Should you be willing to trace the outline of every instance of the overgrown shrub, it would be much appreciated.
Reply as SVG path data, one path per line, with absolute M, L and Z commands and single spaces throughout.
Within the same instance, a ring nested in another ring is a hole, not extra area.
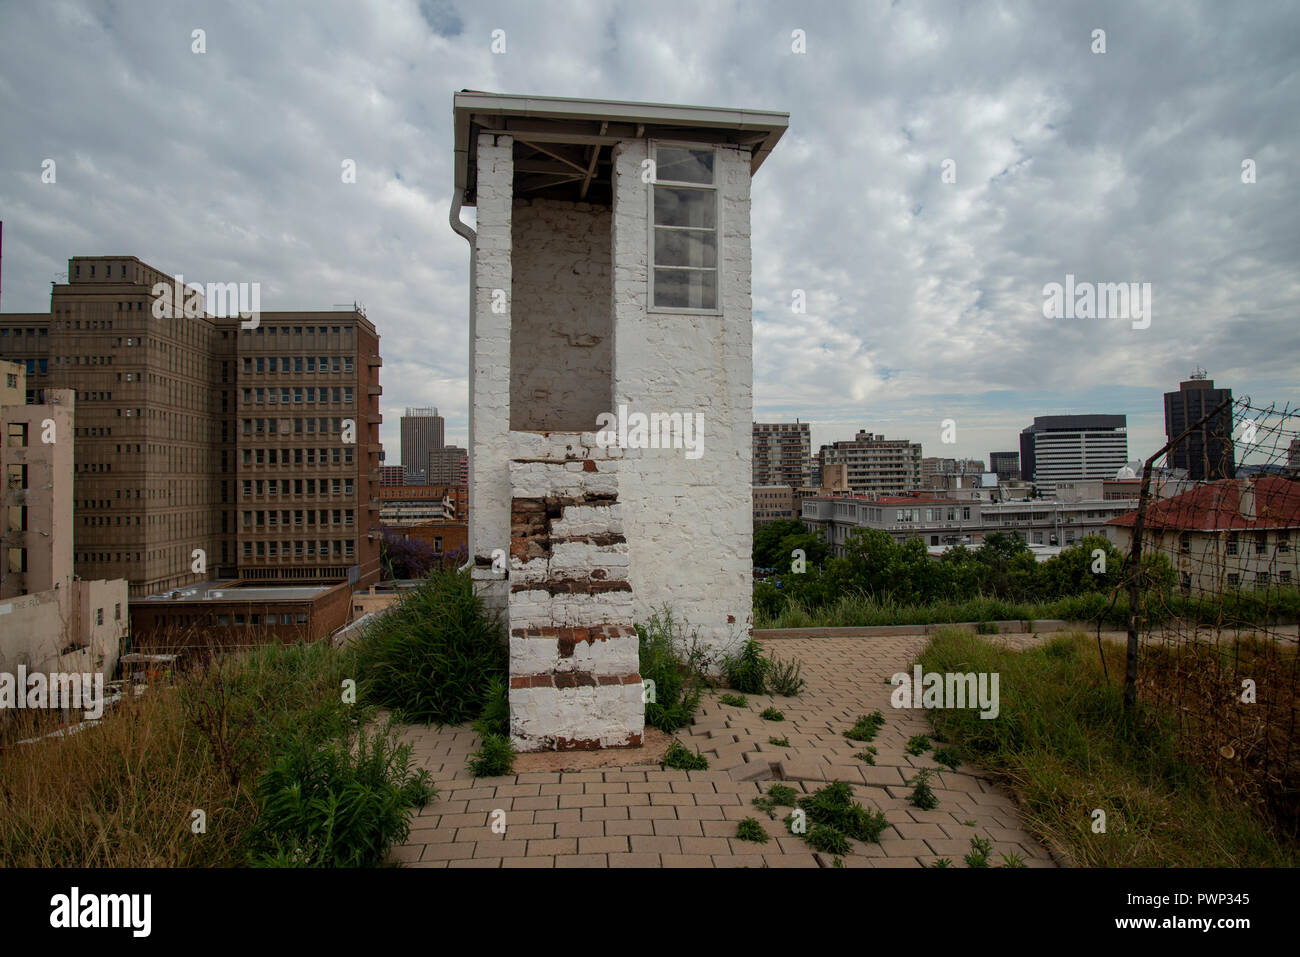
M 708 770 L 708 761 L 703 755 L 689 750 L 678 742 L 674 741 L 667 750 L 661 763 L 666 767 L 679 770 Z
M 479 749 L 468 761 L 467 768 L 476 777 L 492 777 L 512 774 L 515 752 L 509 738 L 505 734 L 489 733 L 482 736 Z
M 371 701 L 390 708 L 405 721 L 456 724 L 473 719 L 481 713 L 485 695 L 494 680 L 505 679 L 508 658 L 498 622 L 488 615 L 474 589 L 468 572 L 438 570 L 402 599 L 398 606 L 376 620 L 358 640 L 355 649 L 362 686 Z
M 670 610 L 666 609 L 651 616 L 645 624 L 638 624 L 640 673 L 647 686 L 645 706 L 645 723 L 669 733 L 689 725 L 698 706 L 701 694 L 700 655 L 693 643 L 683 635 Z
M 258 819 L 251 837 L 250 863 L 256 866 L 332 867 L 373 867 L 382 863 L 390 847 L 404 840 L 409 833 L 408 810 L 426 806 L 436 793 L 425 769 L 412 770 L 411 745 L 396 745 L 388 730 L 369 736 L 362 729 L 352 741 L 313 742 L 307 735 L 295 739 L 259 778 L 257 786 Z
M 750 638 L 738 653 L 724 657 L 722 664 L 728 683 L 734 690 L 747 694 L 765 694 L 767 689 L 767 677 L 772 663 L 762 655 L 760 642 Z
M 793 697 L 799 695 L 806 683 L 801 674 L 802 664 L 797 658 L 785 663 L 773 657 L 770 663 L 767 679 L 768 686 L 773 694 L 782 696 Z

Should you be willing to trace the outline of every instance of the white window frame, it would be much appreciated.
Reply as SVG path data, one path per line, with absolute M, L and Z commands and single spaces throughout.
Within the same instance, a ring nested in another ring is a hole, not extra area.
M 723 238 L 724 232 L 723 205 L 721 201 L 720 166 L 720 151 L 717 144 L 686 141 L 648 139 L 649 158 L 654 161 L 655 177 L 648 185 L 647 200 L 647 314 L 715 316 L 723 315 L 722 305 L 724 285 L 723 262 Z M 654 206 L 655 186 L 665 186 L 707 190 L 712 190 L 715 197 L 715 227 L 717 238 L 716 295 L 717 306 L 711 309 L 659 306 L 655 305 L 655 237 Z M 712 185 L 659 179 L 658 173 L 657 149 L 662 146 L 712 152 L 714 159 L 713 167 L 714 181 Z

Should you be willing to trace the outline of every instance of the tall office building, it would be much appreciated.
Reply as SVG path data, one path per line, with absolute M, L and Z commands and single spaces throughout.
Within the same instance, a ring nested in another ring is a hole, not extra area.
M 990 452 L 990 471 L 996 473 L 999 481 L 1003 481 L 1020 478 L 1020 452 L 1010 451 L 1012 452 Z
M 1235 449 L 1232 436 L 1233 422 L 1232 393 L 1230 389 L 1215 389 L 1213 380 L 1207 379 L 1205 371 L 1198 369 L 1189 380 L 1181 382 L 1178 391 L 1164 393 L 1165 428 L 1167 440 L 1172 441 L 1223 403 L 1228 403 L 1220 413 L 1187 436 L 1170 450 L 1168 460 L 1170 467 L 1186 470 L 1190 479 L 1197 481 L 1232 479 L 1236 476 Z
M 432 480 L 428 472 L 430 452 L 444 447 L 444 420 L 435 408 L 408 408 L 400 421 L 401 451 L 401 462 L 405 472 L 405 484 L 431 484 Z
M 905 439 L 894 440 L 860 430 L 852 441 L 839 441 L 821 447 L 821 462 L 824 476 L 827 465 L 846 464 L 848 485 L 854 492 L 899 495 L 921 487 L 922 446 Z
M 810 424 L 796 421 L 795 423 L 753 423 L 752 473 L 754 486 L 784 486 L 796 487 L 809 485 L 809 461 L 811 443 Z
M 1114 478 L 1118 470 L 1127 465 L 1128 451 L 1125 415 L 1094 414 L 1035 417 L 1033 424 L 1021 432 L 1021 478 L 1033 482 L 1043 494 L 1054 494 L 1058 482 Z
M 25 362 L 31 399 L 49 389 L 72 388 L 76 394 L 74 525 L 76 574 L 85 579 L 128 579 L 135 597 L 215 578 L 252 578 L 268 582 L 352 579 L 366 584 L 378 578 L 378 503 L 372 499 L 379 459 L 378 334 L 360 310 L 261 313 L 256 328 L 243 329 L 239 318 L 155 308 L 154 285 L 173 286 L 173 278 L 133 257 L 73 257 L 66 282 L 52 286 L 50 313 L 0 314 L 0 356 Z

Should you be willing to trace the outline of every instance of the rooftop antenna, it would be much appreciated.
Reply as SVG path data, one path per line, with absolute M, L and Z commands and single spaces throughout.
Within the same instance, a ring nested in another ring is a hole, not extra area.
M 1191 380 L 1205 380 L 1208 375 L 1208 371 L 1198 365 L 1191 374 Z

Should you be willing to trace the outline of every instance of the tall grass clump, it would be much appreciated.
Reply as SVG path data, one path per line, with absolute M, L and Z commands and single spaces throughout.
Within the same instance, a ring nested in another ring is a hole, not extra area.
M 1300 847 L 1294 839 L 1229 788 L 1217 786 L 1206 767 L 1189 757 L 1188 742 L 1180 741 L 1174 708 L 1140 701 L 1138 710 L 1128 714 L 1123 706 L 1124 647 L 1108 642 L 1103 647 L 1110 678 L 1103 670 L 1095 638 L 1079 633 L 1060 635 L 1045 644 L 1017 653 L 958 629 L 942 629 L 933 636 L 918 662 L 927 672 L 999 674 L 1000 714 L 995 720 L 981 720 L 978 709 L 936 709 L 926 712 L 939 734 L 972 760 L 999 775 L 1021 795 L 1028 827 L 1084 865 L 1160 867 L 1295 866 L 1300 863 Z M 1105 833 L 1092 831 L 1097 809 L 1106 812 Z
M 687 637 L 668 608 L 654 613 L 645 623 L 636 625 L 639 642 L 639 664 L 641 677 L 646 683 L 645 718 L 646 723 L 668 733 L 690 724 L 700 701 L 703 678 L 700 667 L 701 655 L 695 643 Z
M 322 742 L 347 733 L 365 713 L 341 701 L 341 682 L 354 673 L 347 656 L 324 643 L 264 646 L 236 655 L 214 657 L 202 667 L 177 676 L 175 686 L 129 697 L 105 713 L 99 724 L 67 736 L 18 745 L 23 730 L 17 727 L 0 750 L 0 867 L 238 867 L 247 861 L 248 837 L 259 816 L 254 788 L 258 776 L 293 739 Z M 191 828 L 196 810 L 202 810 L 207 830 L 197 835 Z
M 410 722 L 456 724 L 472 720 L 482 712 L 485 695 L 494 680 L 504 679 L 507 669 L 507 653 L 498 621 L 487 613 L 480 597 L 475 594 L 469 573 L 446 568 L 433 574 L 363 632 L 354 646 L 361 685 L 368 699 Z

